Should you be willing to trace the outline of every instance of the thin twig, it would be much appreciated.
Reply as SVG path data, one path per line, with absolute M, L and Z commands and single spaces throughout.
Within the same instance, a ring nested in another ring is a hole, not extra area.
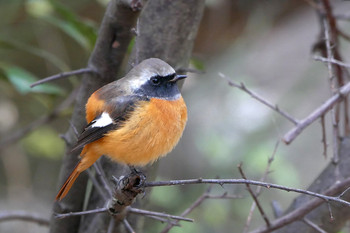
M 350 187 L 349 187 L 343 191 L 338 197 L 340 198 L 344 196 L 350 189 Z
M 128 206 L 128 211 L 133 214 L 139 214 L 147 216 L 147 215 L 151 216 L 155 216 L 169 218 L 184 221 L 191 222 L 195 221 L 192 219 L 179 216 L 173 215 L 157 212 L 145 210 L 129 207 Z
M 106 178 L 105 174 L 102 168 L 101 169 L 100 160 L 97 161 L 97 162 L 93 164 L 95 170 L 97 175 L 98 175 L 103 185 L 104 189 L 108 192 L 110 198 L 111 196 L 112 198 L 113 193 L 110 186 L 109 186 L 107 181 Z
M 260 213 L 260 214 L 265 222 L 268 228 L 270 226 L 270 222 L 257 197 L 251 188 L 249 184 L 246 184 L 246 187 L 248 191 L 252 197 Z M 247 179 L 244 173 L 242 168 L 242 164 L 239 164 L 238 167 L 240 173 L 243 179 L 247 180 Z
M 167 218 L 190 222 L 191 222 L 195 221 L 192 219 L 179 216 L 173 215 L 157 212 L 145 210 L 129 207 L 128 206 L 127 210 L 129 213 L 143 215 L 147 217 L 148 216 L 154 216 Z M 103 213 L 108 211 L 108 207 L 102 207 L 104 208 L 99 208 L 91 210 L 85 211 L 75 212 L 60 214 L 54 213 L 55 218 L 60 219 L 68 217 L 86 215 L 90 214 Z
M 328 233 L 325 231 L 316 224 L 309 220 L 310 219 L 304 218 L 303 221 L 305 223 L 309 226 L 315 230 L 320 233 Z
M 96 178 L 95 175 L 90 168 L 88 170 L 87 168 L 88 175 L 93 184 L 93 185 L 96 189 L 102 198 L 106 201 L 112 196 L 110 194 L 110 196 L 104 192 L 104 191 L 99 183 Z
M 82 68 L 80 69 L 67 72 L 63 72 L 58 74 L 47 77 L 43 79 L 37 81 L 30 85 L 31 89 L 32 88 L 38 85 L 55 80 L 72 76 L 77 75 L 81 75 L 87 73 L 97 73 L 97 71 L 91 68 L 87 67 L 88 68 Z
M 221 185 L 226 184 L 247 184 L 261 186 L 269 189 L 274 188 L 272 189 L 277 189 L 289 192 L 294 192 L 303 194 L 311 196 L 317 197 L 325 201 L 332 201 L 337 202 L 346 206 L 350 207 L 350 202 L 343 200 L 338 197 L 329 196 L 322 194 L 306 190 L 288 187 L 271 183 L 264 182 L 252 180 L 238 179 L 204 179 L 199 178 L 199 179 L 176 180 L 164 181 L 160 181 L 146 182 L 144 186 L 147 187 L 171 186 L 175 185 L 196 184 L 204 184 L 202 183 L 211 184 L 217 184 Z M 345 185 L 350 184 L 350 178 L 345 180 L 337 184 L 337 185 L 341 184 Z
M 316 109 L 305 118 L 300 121 L 298 125 L 297 125 L 286 134 L 284 135 L 283 140 L 286 144 L 290 144 L 302 131 L 317 119 L 319 118 L 326 113 L 336 104 L 343 100 L 343 98 L 349 94 L 350 92 L 350 83 L 347 83 L 339 89 L 338 93 L 334 95 L 326 101 L 326 102 Z
M 334 218 L 331 206 L 329 202 L 327 202 L 328 210 L 329 210 L 330 220 L 333 221 L 334 219 Z
M 339 127 L 338 129 L 339 121 L 339 113 L 340 109 L 338 108 L 334 109 L 333 106 L 331 111 L 332 115 L 333 137 L 333 157 L 332 159 L 334 163 L 338 163 L 338 155 L 339 135 Z M 331 40 L 332 36 L 330 30 L 330 22 L 328 22 L 328 17 L 325 17 L 323 21 L 326 46 L 327 58 L 330 60 L 334 59 L 334 47 L 332 47 Z M 336 76 L 334 72 L 334 66 L 331 62 L 327 62 L 328 73 L 329 77 L 330 87 L 332 95 L 333 95 L 337 92 L 337 88 L 335 84 L 336 80 L 335 78 Z M 332 43 L 334 42 L 333 40 Z
M 185 217 L 183 216 L 187 216 L 190 213 L 207 199 L 232 199 L 243 198 L 240 196 L 232 195 L 228 195 L 226 192 L 221 195 L 211 195 L 210 193 L 212 185 L 210 185 L 207 190 L 192 203 L 186 210 L 182 212 L 180 216 Z M 162 233 L 166 233 L 170 231 L 170 230 L 173 226 L 177 226 L 179 221 L 177 220 L 173 222 L 169 222 L 167 226 L 160 232 Z
M 317 55 L 316 54 L 313 58 L 314 60 L 323 62 L 328 63 L 330 63 L 338 65 L 343 67 L 350 68 L 350 64 L 346 63 L 343 62 L 335 59 L 322 57 Z
M 112 215 L 110 218 L 110 221 L 108 225 L 107 233 L 113 233 L 114 232 L 115 224 L 116 226 L 116 221 Z
M 132 227 L 126 219 L 123 219 L 124 226 L 125 226 L 129 233 L 135 233 L 134 229 Z
M 321 123 L 322 133 L 322 137 L 321 141 L 323 145 L 323 153 L 325 160 L 327 157 L 327 146 L 326 131 L 325 121 L 325 117 L 323 114 L 321 117 Z
M 8 145 L 16 142 L 27 135 L 29 133 L 33 131 L 39 127 L 52 121 L 58 117 L 63 110 L 64 110 L 71 105 L 74 101 L 77 94 L 77 89 L 74 89 L 68 97 L 47 115 L 43 116 L 24 127 L 8 135 L 7 137 L 0 140 L 0 152 L 3 147 L 7 147 Z
M 167 223 L 173 226 L 181 226 L 178 222 L 178 220 L 173 220 L 166 218 L 159 217 L 155 216 L 148 216 L 146 217 L 151 218 L 161 222 L 162 223 Z
M 278 149 L 280 140 L 277 140 L 273 151 L 272 154 L 268 160 L 267 167 L 266 165 L 265 171 L 260 181 L 265 181 L 266 178 L 269 173 L 271 165 L 275 157 L 277 150 Z M 243 232 L 247 232 L 251 221 L 252 219 L 253 213 L 257 203 L 253 202 L 250 209 L 245 225 Z M 262 188 L 263 187 L 259 186 L 256 188 L 256 192 L 255 192 L 257 196 L 261 193 Z
M 325 202 L 323 201 L 329 201 L 331 200 L 314 198 L 303 205 L 302 205 L 298 208 L 279 218 L 270 222 L 270 226 L 268 229 L 266 226 L 260 227 L 260 228 L 253 231 L 250 233 L 268 233 L 287 225 L 297 220 L 302 218 L 307 214 L 319 206 Z M 335 195 L 340 192 L 346 187 L 350 185 L 350 178 L 349 178 L 335 184 L 325 191 L 325 195 Z
M 31 222 L 39 224 L 39 225 L 48 226 L 50 225 L 50 219 L 36 213 L 25 211 L 19 210 L 15 210 L 17 211 L 1 211 L 0 214 L 0 222 L 9 221 L 15 221 L 17 220 Z
M 268 107 L 275 111 L 285 118 L 291 122 L 295 125 L 298 125 L 299 121 L 294 118 L 289 114 L 286 112 L 282 110 L 276 105 L 274 105 L 269 102 L 261 97 L 257 94 L 250 90 L 242 83 L 239 84 L 235 82 L 230 79 L 225 75 L 219 72 L 219 76 L 223 78 L 227 81 L 229 85 L 240 89 L 241 90 L 245 92 L 253 98 L 257 100 Z
M 103 208 L 99 208 L 91 210 L 76 212 L 64 213 L 62 214 L 54 213 L 54 217 L 58 219 L 62 219 L 67 217 L 78 216 L 86 215 L 90 214 L 103 213 L 108 211 L 108 208 L 104 207 Z

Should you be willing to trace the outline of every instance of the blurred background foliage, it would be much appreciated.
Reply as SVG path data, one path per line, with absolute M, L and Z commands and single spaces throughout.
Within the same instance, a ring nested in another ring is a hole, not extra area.
M 183 137 L 176 149 L 168 156 L 160 161 L 158 179 L 215 178 L 240 178 L 236 165 L 242 162 L 245 173 L 250 179 L 260 179 L 266 170 L 268 158 L 272 155 L 276 142 L 292 125 L 275 113 L 242 92 L 227 85 L 226 81 L 218 76 L 219 71 L 233 80 L 244 83 L 251 89 L 296 117 L 302 118 L 329 97 L 326 66 L 312 60 L 311 48 L 318 38 L 319 28 L 316 13 L 305 1 L 277 0 L 208 0 L 193 54 L 192 66 L 204 70 L 206 74 L 191 74 L 182 91 L 188 106 L 189 120 Z M 38 212 L 50 216 L 52 203 L 58 187 L 57 180 L 61 159 L 65 149 L 64 142 L 59 136 L 68 129 L 73 104 L 65 104 L 56 117 L 47 117 L 44 124 L 40 125 L 41 120 L 47 116 L 79 86 L 79 77 L 72 77 L 32 88 L 28 85 L 39 79 L 62 72 L 85 67 L 97 37 L 98 28 L 108 0 L 18 0 L 8 1 L 0 0 L 0 143 L 0 210 L 12 210 L 21 209 Z M 289 146 L 280 144 L 266 181 L 299 188 L 306 188 L 330 160 L 322 156 L 321 129 L 319 123 L 314 123 Z M 243 199 L 225 200 L 207 200 L 188 216 L 195 219 L 195 224 L 183 223 L 183 228 L 174 228 L 171 232 L 242 232 L 252 201 L 244 187 L 239 185 L 231 186 L 212 186 L 212 193 L 219 195 L 225 193 L 247 197 Z M 208 187 L 204 185 L 153 188 L 148 209 L 175 214 L 179 214 L 195 201 Z M 277 200 L 283 208 L 287 207 L 297 194 L 265 189 L 260 197 L 266 213 L 272 218 L 271 201 Z M 8 222 L 0 224 L 0 232 L 47 232 L 47 228 L 28 223 Z M 350 9 L 350 5 L 340 1 L 332 1 L 335 13 L 347 13 Z M 145 232 L 157 232 L 165 226 L 147 218 Z M 10 140 L 34 122 L 40 122 L 20 140 Z M 254 213 L 251 229 L 264 223 L 258 213 Z M 345 57 L 349 48 L 347 42 L 341 41 L 341 51 Z M 339 26 L 346 32 L 350 29 L 348 22 L 342 21 Z

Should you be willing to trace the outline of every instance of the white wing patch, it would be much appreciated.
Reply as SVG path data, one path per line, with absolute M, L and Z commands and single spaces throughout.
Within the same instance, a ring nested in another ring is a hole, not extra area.
M 103 112 L 99 118 L 95 120 L 97 121 L 90 126 L 93 127 L 103 127 L 108 125 L 112 123 L 113 123 L 113 121 L 109 115 L 108 113 L 104 112 Z

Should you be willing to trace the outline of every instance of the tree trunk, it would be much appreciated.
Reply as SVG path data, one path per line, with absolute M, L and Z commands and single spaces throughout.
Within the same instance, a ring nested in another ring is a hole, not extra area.
M 147 58 L 156 57 L 164 60 L 178 70 L 187 68 L 190 58 L 194 41 L 204 8 L 204 0 L 176 0 L 149 0 L 142 12 L 138 24 L 136 41 L 129 64 L 136 64 Z M 115 79 L 131 36 L 131 28 L 138 14 L 126 7 L 124 2 L 129 2 L 125 1 L 112 1 L 109 5 L 103 21 L 95 48 L 88 65 L 97 70 L 99 75 L 88 75 L 84 77 L 72 118 L 72 123 L 80 131 L 85 123 L 84 116 L 84 106 L 89 95 L 101 86 Z M 106 213 L 93 214 L 82 217 L 72 217 L 61 220 L 51 219 L 51 232 L 108 232 L 126 232 L 125 227 Z M 58 213 L 79 211 L 83 210 L 83 203 L 87 178 L 86 174 L 81 174 L 66 198 L 54 204 L 54 212 Z M 124 167 L 112 162 L 108 159 L 102 157 L 99 161 L 108 179 L 114 176 L 118 177 L 130 171 Z M 77 156 L 66 155 L 62 166 L 59 184 L 62 184 L 77 162 Z M 86 203 L 86 209 L 93 209 L 105 206 L 107 202 L 93 188 Z M 142 224 L 142 217 L 128 216 L 128 220 L 137 232 L 141 232 Z M 69 149 L 76 140 L 72 128 L 66 134 Z M 148 180 L 155 176 L 155 165 L 144 168 Z M 139 206 L 144 204 L 145 198 L 135 204 Z M 130 0 L 131 4 L 136 1 Z

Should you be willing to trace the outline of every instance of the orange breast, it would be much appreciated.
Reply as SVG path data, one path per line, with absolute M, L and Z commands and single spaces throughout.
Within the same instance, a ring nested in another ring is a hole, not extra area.
M 95 153 L 107 155 L 118 162 L 131 165 L 142 166 L 154 161 L 160 157 L 170 152 L 177 143 L 182 135 L 187 119 L 187 110 L 182 96 L 180 99 L 173 101 L 162 100 L 153 98 L 149 102 L 143 101 L 137 106 L 123 126 L 118 129 L 107 134 L 101 139 L 89 145 L 89 150 L 94 150 Z

